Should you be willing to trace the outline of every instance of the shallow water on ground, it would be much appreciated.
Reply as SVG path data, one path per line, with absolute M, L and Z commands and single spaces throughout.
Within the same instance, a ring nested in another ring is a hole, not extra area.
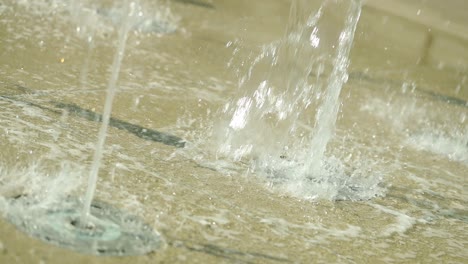
M 96 257 L 83 255 L 47 244 L 21 233 L 7 219 L 9 214 L 27 215 L 60 203 L 64 196 L 82 197 L 102 113 L 105 89 L 116 44 L 115 23 L 119 18 L 106 3 L 94 6 L 88 13 L 92 19 L 78 22 L 67 1 L 5 1 L 0 4 L 0 166 L 0 212 L 4 216 L 0 223 L 0 263 L 61 263 L 64 258 L 73 258 L 84 263 L 224 262 L 271 263 L 291 262 L 340 263 L 384 262 L 461 263 L 468 258 L 466 249 L 468 219 L 466 185 L 468 166 L 467 99 L 464 85 L 456 95 L 451 88 L 440 88 L 461 74 L 428 69 L 424 67 L 391 71 L 369 66 L 369 71 L 361 71 L 366 60 L 360 57 L 349 69 L 349 79 L 341 93 L 341 105 L 336 132 L 327 149 L 327 156 L 343 165 L 345 174 L 378 183 L 372 199 L 359 201 L 317 199 L 309 194 L 302 194 L 254 171 L 248 162 L 216 159 L 216 152 L 209 139 L 209 133 L 224 103 L 238 95 L 238 75 L 243 75 L 240 61 L 260 53 L 260 46 L 282 38 L 290 1 L 254 1 L 169 1 L 169 10 L 145 1 L 145 21 L 162 21 L 158 27 L 135 28 L 130 34 L 119 80 L 96 198 L 142 218 L 165 238 L 165 247 L 148 255 L 129 258 Z M 88 39 L 76 30 L 86 31 L 86 21 L 101 25 L 95 33 L 86 87 L 80 85 L 80 76 L 88 50 Z M 16 199 L 23 196 L 36 198 L 40 205 L 33 208 L 13 206 Z M 440 82 L 427 82 L 433 75 L 441 76 Z

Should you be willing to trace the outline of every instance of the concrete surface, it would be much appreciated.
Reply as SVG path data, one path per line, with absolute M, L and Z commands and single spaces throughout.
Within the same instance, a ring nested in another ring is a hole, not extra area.
M 410 63 L 415 62 L 419 64 L 425 64 L 439 68 L 449 68 L 464 72 L 468 71 L 468 1 L 460 0 L 441 1 L 435 0 L 394 0 L 390 1 L 378 0 L 365 0 L 363 14 L 361 21 L 366 35 L 362 43 L 357 44 L 366 47 L 376 49 L 379 54 L 383 50 L 393 55 L 397 54 L 404 58 L 403 62 Z

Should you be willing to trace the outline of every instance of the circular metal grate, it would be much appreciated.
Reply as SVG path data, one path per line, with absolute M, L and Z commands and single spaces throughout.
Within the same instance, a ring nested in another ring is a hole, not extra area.
M 7 214 L 7 218 L 21 230 L 30 235 L 52 244 L 86 254 L 114 256 L 143 255 L 159 249 L 163 244 L 161 236 L 138 217 L 128 214 L 102 202 L 93 201 L 91 208 L 91 215 L 85 224 L 80 223 L 82 204 L 76 199 L 69 198 L 65 201 L 45 209 L 32 199 L 26 196 L 22 196 L 12 201 L 13 209 Z

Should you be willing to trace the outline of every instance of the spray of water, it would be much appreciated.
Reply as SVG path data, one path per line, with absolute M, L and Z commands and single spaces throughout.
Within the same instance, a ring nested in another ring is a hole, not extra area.
M 94 155 L 86 193 L 83 205 L 79 199 L 73 198 L 80 186 L 81 166 L 68 166 L 68 161 L 62 161 L 60 169 L 53 165 L 56 161 L 50 162 L 49 155 L 44 155 L 44 162 L 34 162 L 24 169 L 19 165 L 10 170 L 0 169 L 0 212 L 19 229 L 32 236 L 52 244 L 88 254 L 101 255 L 135 255 L 146 254 L 162 246 L 163 242 L 160 235 L 136 216 L 129 214 L 103 202 L 93 201 L 94 194 L 112 108 L 112 102 L 117 90 L 117 83 L 129 32 L 135 29 L 136 22 L 142 19 L 143 13 L 138 2 L 126 2 L 118 8 L 121 20 L 118 26 L 118 35 L 117 48 L 111 70 L 102 120 Z M 97 8 L 85 8 L 81 2 L 74 1 L 71 6 L 75 8 L 76 15 L 75 19 L 83 18 L 83 22 L 76 29 L 79 36 L 85 37 L 88 47 L 88 55 L 83 66 L 80 80 L 82 87 L 86 87 L 88 80 L 88 68 L 94 44 L 94 37 L 99 35 L 99 13 Z M 25 122 L 29 131 L 32 127 L 47 134 L 50 130 L 50 123 L 45 130 L 34 122 Z M 60 145 L 66 147 L 71 146 L 65 141 Z M 69 7 L 60 7 L 60 10 L 69 10 Z M 38 108 L 40 104 L 31 104 Z M 45 144 L 41 141 L 38 145 Z
M 218 157 L 226 157 L 235 161 L 249 160 L 251 165 L 259 174 L 263 174 L 272 182 L 280 184 L 282 188 L 300 196 L 310 198 L 341 199 L 365 199 L 376 195 L 378 179 L 359 181 L 355 171 L 351 171 L 337 158 L 326 154 L 328 144 L 333 137 L 340 104 L 340 92 L 348 77 L 349 54 L 352 46 L 354 35 L 361 11 L 360 1 L 325 1 L 315 12 L 308 1 L 298 0 L 292 3 L 286 34 L 281 40 L 264 47 L 262 51 L 254 60 L 246 75 L 240 79 L 241 96 L 227 103 L 223 110 L 223 115 L 229 117 L 215 126 L 215 134 L 219 139 Z

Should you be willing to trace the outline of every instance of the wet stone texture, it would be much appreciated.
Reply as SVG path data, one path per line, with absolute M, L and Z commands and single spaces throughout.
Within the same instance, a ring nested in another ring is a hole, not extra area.
M 257 83 L 239 90 L 239 84 L 255 58 L 262 57 L 262 45 L 278 42 L 285 34 L 291 1 L 247 0 L 212 1 L 208 0 L 172 0 L 166 9 L 148 0 L 142 0 L 142 20 L 134 21 L 123 60 L 93 210 L 94 219 L 82 227 L 79 218 L 89 167 L 102 117 L 104 101 L 122 13 L 108 1 L 24 1 L 0 2 L 0 263 L 94 263 L 98 264 L 189 263 L 464 263 L 468 257 L 465 244 L 468 239 L 466 181 L 467 159 L 466 71 L 452 71 L 423 64 L 411 64 L 405 54 L 419 55 L 411 49 L 399 55 L 398 50 L 410 47 L 386 42 L 386 37 L 375 41 L 370 31 L 376 23 L 393 22 L 365 7 L 352 46 L 348 80 L 341 92 L 336 130 L 324 155 L 344 164 L 334 175 L 336 181 L 290 181 L 296 161 L 291 148 L 274 153 L 278 161 L 292 165 L 274 173 L 256 171 L 246 159 L 234 162 L 219 156 L 214 123 L 220 119 L 228 124 L 230 120 L 222 115 L 225 104 L 258 88 Z M 316 199 L 310 193 L 299 193 L 297 187 L 311 183 L 321 191 L 329 191 L 336 200 Z M 396 36 L 406 42 L 415 42 L 411 30 L 378 31 L 388 37 Z M 315 104 L 304 113 L 307 124 L 301 123 L 299 128 L 307 134 L 314 122 Z M 269 76 L 278 81 L 285 81 L 281 70 L 271 76 L 268 65 L 260 64 L 256 76 Z M 245 140 L 264 140 L 274 147 L 276 142 L 254 129 Z M 315 72 L 305 79 L 317 85 L 327 80 L 326 72 Z M 325 34 L 337 26 L 333 21 L 343 18 L 335 15 L 319 29 Z M 375 180 L 379 193 L 355 183 L 362 179 Z M 273 127 L 276 120 L 261 120 L 277 130 L 266 129 L 290 138 L 290 131 Z M 296 69 L 299 59 L 289 57 L 282 63 Z M 70 2 L 83 4 L 77 13 L 70 12 Z M 317 9 L 323 1 L 302 1 Z M 367 193 L 380 195 L 357 199 Z M 81 75 L 87 71 L 86 81 Z

